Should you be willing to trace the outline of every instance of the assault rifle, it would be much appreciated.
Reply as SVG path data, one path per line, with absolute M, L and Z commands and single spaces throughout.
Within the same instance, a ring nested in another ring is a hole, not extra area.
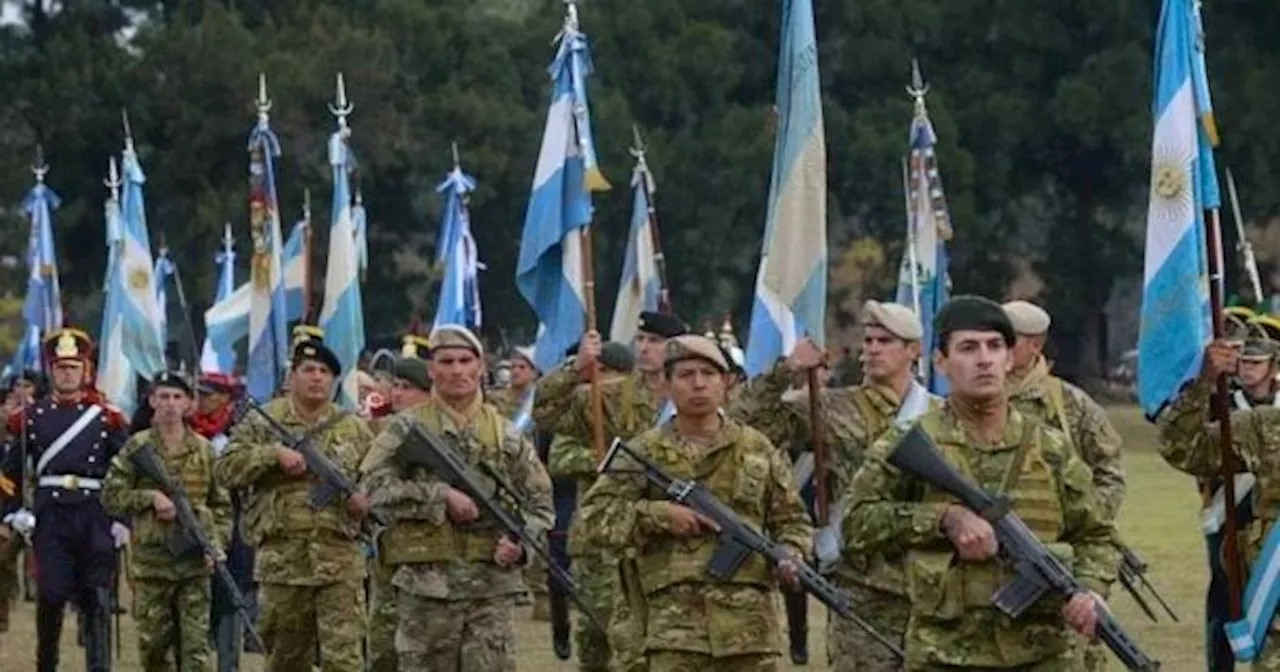
M 219 550 L 210 541 L 205 531 L 201 526 L 184 491 L 170 479 L 167 470 L 152 446 L 148 443 L 132 454 L 131 460 L 141 474 L 158 484 L 161 490 L 172 502 L 174 506 L 178 528 L 167 544 L 169 551 L 177 558 L 197 549 L 204 558 L 212 559 L 215 575 L 226 591 L 235 609 L 240 615 L 253 642 L 262 650 L 266 648 L 259 634 L 253 626 L 247 603 L 226 566 L 226 561 Z
M 308 498 L 308 504 L 312 510 L 319 510 L 331 504 L 339 494 L 349 497 L 359 491 L 355 483 L 344 475 L 333 462 L 316 448 L 311 434 L 296 437 L 252 399 L 246 394 L 240 401 L 246 409 L 254 411 L 261 417 L 283 445 L 302 454 L 308 470 L 319 477 L 319 481 L 311 489 Z M 385 526 L 389 523 L 380 511 L 370 509 L 368 517 L 381 526 Z M 321 426 L 321 431 L 328 428 L 332 423 L 326 423 Z
M 1064 564 L 1046 548 L 1020 518 L 1011 512 L 1009 499 L 992 495 L 968 480 L 943 459 L 928 435 L 917 424 L 902 438 L 888 459 L 889 464 L 954 497 L 973 512 L 980 515 L 992 525 L 1001 551 L 1017 574 L 1011 581 L 997 590 L 992 597 L 992 604 L 1014 620 L 1021 617 L 1025 611 L 1050 591 L 1067 598 L 1087 590 Z M 1145 654 L 1105 607 L 1098 605 L 1096 633 L 1129 670 L 1158 671 L 1160 663 Z
M 598 467 L 600 473 L 627 473 L 627 469 L 613 469 L 613 463 L 620 453 L 625 453 L 642 466 L 645 478 L 671 501 L 687 507 L 713 521 L 719 530 L 719 545 L 708 564 L 707 572 L 713 579 L 724 580 L 733 576 L 752 553 L 761 554 L 773 567 L 786 560 L 795 565 L 798 582 L 803 590 L 812 595 L 840 616 L 850 620 L 899 657 L 905 659 L 903 650 L 855 613 L 851 596 L 838 588 L 812 567 L 797 558 L 788 550 L 749 525 L 733 510 L 718 500 L 702 485 L 694 481 L 671 477 L 649 458 L 639 453 L 620 440 L 616 439 Z
M 509 508 L 499 499 L 503 492 L 518 502 L 519 495 L 514 487 L 488 464 L 482 463 L 479 468 L 482 474 L 465 462 L 445 440 L 428 432 L 417 423 L 410 423 L 410 434 L 397 451 L 397 457 L 408 465 L 425 467 L 443 481 L 463 492 L 504 529 L 511 540 L 518 542 L 535 553 L 546 563 L 550 579 L 577 605 L 582 615 L 601 633 L 608 632 L 603 624 L 581 597 L 576 582 L 550 555 L 546 548 L 537 543 L 525 530 L 525 521 L 518 512 L 519 506 Z
M 1166 601 L 1145 576 L 1149 566 L 1133 549 L 1126 545 L 1118 544 L 1121 555 L 1121 563 L 1118 569 L 1118 578 L 1120 583 L 1131 596 L 1145 614 L 1154 622 L 1158 622 L 1156 614 L 1150 605 L 1142 595 L 1140 588 L 1145 588 L 1171 618 L 1175 622 L 1179 622 L 1179 618 Z

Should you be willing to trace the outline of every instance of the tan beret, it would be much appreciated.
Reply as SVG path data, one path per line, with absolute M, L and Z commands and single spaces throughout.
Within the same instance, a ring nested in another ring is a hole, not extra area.
M 920 341 L 923 337 L 923 328 L 920 320 L 911 309 L 897 303 L 883 303 L 873 300 L 869 300 L 864 303 L 859 320 L 864 326 L 875 325 L 883 328 L 904 341 Z
M 535 349 L 531 346 L 517 346 L 512 350 L 513 355 L 523 359 L 536 371 L 538 369 L 535 357 Z
M 669 339 L 666 345 L 665 363 L 669 364 L 690 359 L 701 359 L 709 362 L 726 374 L 730 371 L 730 366 L 718 344 L 713 340 L 701 335 L 686 334 Z
M 462 325 L 452 324 L 442 324 L 434 328 L 430 336 L 431 351 L 447 348 L 461 348 L 471 351 L 478 356 L 483 355 L 483 345 L 476 335 L 470 330 Z
M 1016 334 L 1034 336 L 1044 334 L 1049 330 L 1051 322 L 1049 314 L 1038 306 L 1027 301 L 1020 300 L 1006 303 L 1002 306 L 1014 328 Z

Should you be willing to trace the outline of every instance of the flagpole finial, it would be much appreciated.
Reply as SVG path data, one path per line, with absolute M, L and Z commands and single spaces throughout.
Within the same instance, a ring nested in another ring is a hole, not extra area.
M 328 107 L 330 111 L 338 121 L 340 129 L 347 129 L 346 117 L 350 115 L 355 106 L 349 102 L 346 94 L 344 77 L 342 73 L 338 72 L 336 78 L 335 102 Z
M 272 108 L 272 102 L 268 95 L 265 74 L 259 72 L 257 98 L 255 102 L 260 123 L 267 123 L 269 113 Z
M 122 121 L 126 150 L 133 150 L 133 141 L 129 117 L 127 109 L 121 109 Z
M 566 14 L 564 18 L 562 28 L 553 39 L 551 43 L 556 44 L 567 36 L 576 34 L 580 32 L 580 27 L 577 8 L 577 0 L 562 0 L 566 6 Z
M 230 222 L 226 222 L 224 225 L 224 235 L 223 240 L 225 248 L 230 251 L 234 246 L 234 238 L 232 234 L 232 226 Z
M 638 159 L 642 159 L 646 153 L 646 148 L 643 142 L 641 134 L 637 125 L 633 123 L 632 127 L 633 133 L 633 140 L 634 144 L 630 151 L 631 154 Z
M 303 216 L 308 225 L 311 219 L 311 193 L 309 188 L 304 188 L 304 195 Z
M 460 169 L 460 156 L 457 142 L 453 141 L 451 144 L 452 156 L 455 169 Z
M 45 175 L 48 173 L 49 168 L 45 161 L 43 149 L 41 144 L 36 144 L 35 160 L 31 168 L 34 176 L 37 182 L 43 184 Z
M 912 58 L 912 75 L 911 84 L 906 88 L 907 92 L 915 101 L 917 109 L 923 109 L 925 98 L 929 90 L 928 84 L 924 81 L 919 64 L 918 59 Z
M 109 156 L 108 176 L 104 181 L 104 185 L 110 190 L 112 199 L 117 201 L 119 193 L 119 189 L 123 184 L 120 178 L 119 171 L 115 156 Z

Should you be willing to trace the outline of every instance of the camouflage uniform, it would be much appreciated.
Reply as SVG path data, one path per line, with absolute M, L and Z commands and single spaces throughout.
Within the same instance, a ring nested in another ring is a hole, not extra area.
M 1103 409 L 1083 390 L 1051 374 L 1044 358 L 1040 357 L 1029 372 L 1019 380 L 1010 380 L 1010 401 L 1021 413 L 1062 431 L 1070 444 L 1092 470 L 1095 488 L 1108 518 L 1114 521 L 1125 496 L 1125 473 L 1121 458 L 1121 438 Z M 1090 672 L 1101 672 L 1106 669 L 1110 653 L 1101 642 L 1086 643 L 1081 637 L 1076 643 L 1083 648 L 1084 668 Z M 1109 596 L 1109 590 L 1101 593 L 1105 597 Z
M 569 552 L 583 596 L 601 619 L 609 618 L 607 637 L 598 632 L 584 619 L 579 619 L 575 636 L 579 649 L 579 670 L 595 672 L 613 668 L 628 670 L 643 664 L 643 623 L 631 618 L 639 615 L 639 609 L 631 608 L 643 596 L 622 594 L 618 588 L 620 571 L 635 571 L 630 549 L 603 549 L 583 543 L 581 536 L 581 506 L 570 525 Z M 600 457 L 592 448 L 590 385 L 582 382 L 572 359 L 559 369 L 539 381 L 532 417 L 541 430 L 553 433 L 557 438 L 557 456 L 548 458 L 556 477 L 575 477 L 580 498 L 596 481 L 595 467 Z M 603 402 L 604 435 L 609 442 L 615 437 L 626 441 L 654 425 L 664 401 L 653 394 L 640 372 L 628 374 L 608 373 L 602 379 L 600 385 Z
M 638 578 L 647 603 L 644 651 L 652 672 L 692 669 L 708 670 L 775 669 L 774 659 L 778 653 L 779 622 L 774 606 L 775 583 L 766 560 L 753 553 L 729 580 L 712 580 L 707 574 L 707 563 L 719 544 L 715 535 L 678 539 L 667 532 L 669 504 L 662 493 L 649 488 L 643 475 L 624 472 L 603 475 L 585 496 L 581 510 L 581 528 L 587 532 L 587 542 L 613 549 L 637 549 Z M 671 422 L 641 434 L 630 442 L 631 448 L 646 455 L 673 477 L 695 479 L 751 524 L 803 557 L 811 542 L 812 529 L 786 458 L 764 435 L 736 421 L 726 420 L 717 435 L 705 445 L 681 437 Z
M 824 433 L 831 456 L 830 485 L 833 500 L 838 501 L 845 494 L 871 443 L 893 425 L 902 403 L 895 391 L 889 387 L 868 383 L 851 387 L 822 389 L 821 406 L 825 420 Z M 889 561 L 882 555 L 854 556 L 845 554 L 836 566 L 831 580 L 854 597 L 856 612 L 879 632 L 900 645 L 907 626 L 910 605 L 899 558 Z M 808 446 L 812 435 L 808 392 L 789 393 L 790 373 L 780 364 L 772 372 L 753 381 L 745 412 L 746 422 L 780 445 L 790 441 Z M 897 656 L 851 621 L 832 616 L 827 623 L 828 663 L 835 672 L 874 671 L 895 671 L 901 666 Z M 939 401 L 931 396 L 930 407 L 936 407 Z
M 528 440 L 491 406 L 476 400 L 471 407 L 459 413 L 435 398 L 429 402 L 397 414 L 376 440 L 360 487 L 371 494 L 372 502 L 395 520 L 381 535 L 386 562 L 396 567 L 393 579 L 400 614 L 394 644 L 401 669 L 481 671 L 515 670 L 514 600 L 524 590 L 519 567 L 499 567 L 493 562 L 497 541 L 506 532 L 482 512 L 479 520 L 457 526 L 448 519 L 445 495 L 449 486 L 425 468 L 408 468 L 394 455 L 414 424 L 453 443 L 462 458 L 474 466 L 486 465 L 507 478 L 520 502 L 529 508 L 522 511 L 529 535 L 540 543 L 553 521 L 549 478 Z
M 1255 519 L 1240 531 L 1241 546 L 1245 546 L 1246 566 L 1251 568 L 1280 513 L 1280 453 L 1275 448 L 1280 442 L 1280 407 L 1262 406 L 1247 410 L 1236 410 L 1231 417 L 1232 437 L 1235 451 L 1243 465 L 1241 471 L 1254 473 L 1257 480 L 1253 489 Z M 1200 380 L 1187 388 L 1161 412 L 1157 420 L 1160 431 L 1160 452 L 1169 464 L 1187 473 L 1203 478 L 1214 478 L 1222 473 L 1218 423 L 1206 422 L 1214 385 Z M 1252 666 L 1255 671 L 1280 671 L 1280 646 L 1275 646 L 1280 629 L 1280 623 L 1273 620 L 1266 639 Z
M 531 558 L 524 571 L 524 581 L 534 601 L 534 618 L 538 620 L 547 620 L 549 616 L 547 569 L 541 558 Z M 495 392 L 492 396 L 487 397 L 486 401 L 495 407 L 503 417 L 514 421 L 524 402 L 524 395 L 515 393 L 513 388 L 508 387 Z
M 187 428 L 180 445 L 169 447 L 154 430 L 145 430 L 132 436 L 112 461 L 105 483 L 102 500 L 110 514 L 133 519 L 133 559 L 130 564 L 141 665 L 144 670 L 174 670 L 167 657 L 175 645 L 181 645 L 176 668 L 184 671 L 213 670 L 213 657 L 209 648 L 210 583 L 204 557 L 197 551 L 176 558 L 166 545 L 180 529 L 177 522 L 157 519 L 152 504 L 160 485 L 138 472 L 130 457 L 141 448 L 150 444 L 165 466 L 172 482 L 186 495 L 206 535 L 217 548 L 225 549 L 229 540 L 231 503 L 228 493 L 214 478 L 213 451 L 209 441 Z
M 228 448 L 215 467 L 216 478 L 230 488 L 249 490 L 244 518 L 247 541 L 256 548 L 255 580 L 260 586 L 262 634 L 268 649 L 266 664 L 268 670 L 310 669 L 318 645 L 325 670 L 362 670 L 361 641 L 366 631 L 363 580 L 367 561 L 358 540 L 362 523 L 349 515 L 343 496 L 315 512 L 306 501 L 316 476 L 289 477 L 280 470 L 277 460 L 278 439 L 265 422 L 252 414 L 234 428 Z M 329 403 L 315 421 L 304 420 L 288 396 L 269 402 L 264 409 L 295 437 L 310 436 L 317 449 L 331 460 L 347 477 L 355 479 L 372 437 L 365 421 Z
M 940 529 L 941 514 L 954 500 L 889 465 L 886 460 L 906 430 L 894 427 L 873 445 L 849 489 L 843 528 L 847 554 L 882 553 L 889 557 L 902 557 L 912 616 L 904 638 L 908 670 L 1015 669 L 1042 672 L 1080 669 L 1071 646 L 1074 635 L 1061 616 L 1063 599 L 1046 595 L 1018 620 L 1011 620 L 991 604 L 991 596 L 1010 574 L 997 560 L 958 563 L 953 544 Z M 1002 439 L 995 445 L 985 445 L 972 437 L 948 405 L 924 414 L 917 424 L 930 435 L 947 461 L 986 490 L 1008 495 L 1014 511 L 1049 549 L 1069 564 L 1079 582 L 1096 592 L 1114 578 L 1117 562 L 1112 525 L 1096 495 L 1088 465 L 1078 458 L 1060 432 L 1029 419 L 1010 407 Z M 1009 473 L 1020 454 L 1022 467 L 1016 475 Z

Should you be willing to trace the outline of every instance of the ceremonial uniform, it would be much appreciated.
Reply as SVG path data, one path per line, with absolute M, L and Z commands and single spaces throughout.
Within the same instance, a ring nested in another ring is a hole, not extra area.
M 646 603 L 644 653 L 651 672 L 766 670 L 775 669 L 779 635 L 778 616 L 774 608 L 775 585 L 768 563 L 760 556 L 752 554 L 732 577 L 716 581 L 707 574 L 708 561 L 720 542 L 714 534 L 685 538 L 671 536 L 668 526 L 669 502 L 649 486 L 642 474 L 620 473 L 629 467 L 618 465 L 618 472 L 603 475 L 583 498 L 580 526 L 589 543 L 617 550 L 636 548 L 639 582 Z M 671 423 L 647 431 L 629 441 L 630 448 L 656 462 L 669 476 L 696 480 L 748 522 L 803 558 L 810 544 L 812 529 L 786 457 L 760 433 L 736 421 L 725 419 L 719 432 L 707 445 L 682 437 Z
M 8 631 L 9 623 L 10 601 L 16 596 L 20 583 L 18 559 L 24 546 L 24 541 L 21 535 L 10 531 L 7 540 L 0 536 L 0 634 Z M 23 405 L 29 404 L 34 397 L 41 396 L 42 377 L 32 372 L 23 372 L 11 379 L 7 391 L 9 395 L 18 395 Z M 0 511 L 5 500 L 11 498 L 21 499 L 23 493 L 19 492 L 14 481 L 10 480 L 0 470 Z M 6 459 L 7 425 L 0 425 L 0 469 L 2 469 Z M 31 397 L 26 396 L 29 390 Z
M 41 671 L 58 669 L 59 641 L 66 602 L 76 601 L 84 617 L 86 668 L 91 671 L 110 669 L 109 633 L 115 553 L 111 519 L 99 499 L 110 461 L 125 442 L 126 419 L 90 388 L 73 395 L 53 395 L 12 414 L 8 420 L 7 458 L 2 471 L 16 483 L 15 494 L 24 488 L 21 441 L 25 435 L 25 453 L 34 463 L 35 492 L 32 512 L 37 521 L 32 541 L 39 573 L 37 617 L 37 666 Z M 48 361 L 78 360 L 85 364 L 84 377 L 90 379 L 91 340 L 79 330 L 63 329 L 47 338 Z M 20 497 L 8 500 L 0 518 L 6 518 L 20 507 Z
M 250 415 L 233 429 L 228 450 L 215 466 L 215 479 L 232 489 L 247 490 L 245 524 L 247 541 L 256 548 L 254 579 L 260 586 L 261 631 L 268 650 L 267 670 L 309 669 L 318 646 L 326 670 L 351 671 L 362 670 L 361 642 L 365 632 L 365 599 L 363 582 L 367 561 L 360 541 L 361 521 L 349 514 L 343 495 L 316 511 L 308 503 L 309 490 L 318 483 L 313 474 L 290 478 L 277 463 L 280 439 L 261 418 Z M 313 420 L 301 417 L 291 396 L 269 402 L 263 409 L 295 437 L 305 437 L 348 478 L 355 479 L 372 437 L 365 421 L 327 401 Z M 321 344 L 305 341 L 294 347 L 294 370 L 302 360 L 313 359 L 326 365 L 336 378 L 341 371 L 336 357 Z
M 230 501 L 227 492 L 213 478 L 214 457 L 209 441 L 188 429 L 178 445 L 166 445 L 158 433 L 149 429 L 132 436 L 112 462 L 103 491 L 103 503 L 112 514 L 133 519 L 133 558 L 130 566 L 141 664 L 145 671 L 173 669 L 166 656 L 178 645 L 177 668 L 184 672 L 214 669 L 209 649 L 210 582 L 205 557 L 196 548 L 178 558 L 167 545 L 180 530 L 178 522 L 159 520 L 152 506 L 160 485 L 138 471 L 131 458 L 142 447 L 151 446 L 163 462 L 172 483 L 185 494 L 204 532 L 218 549 L 226 548 L 230 523 Z
M 481 510 L 480 518 L 465 524 L 456 524 L 448 517 L 446 499 L 450 486 L 427 468 L 409 466 L 395 454 L 415 424 L 448 442 L 468 464 L 500 474 L 516 491 L 529 536 L 540 544 L 553 523 L 550 482 L 528 439 L 492 406 L 484 403 L 478 391 L 468 407 L 456 410 L 437 397 L 424 404 L 397 414 L 374 442 L 360 487 L 370 494 L 373 505 L 389 514 L 393 521 L 381 534 L 385 562 L 396 567 L 393 577 L 399 615 L 395 642 L 400 669 L 483 672 L 515 669 L 514 605 L 516 596 L 524 591 L 520 566 L 499 566 L 495 559 L 499 541 L 507 532 Z M 432 333 L 433 354 L 442 348 L 461 347 L 482 356 L 478 339 L 458 327 L 441 328 Z M 533 551 L 524 548 L 526 562 Z

